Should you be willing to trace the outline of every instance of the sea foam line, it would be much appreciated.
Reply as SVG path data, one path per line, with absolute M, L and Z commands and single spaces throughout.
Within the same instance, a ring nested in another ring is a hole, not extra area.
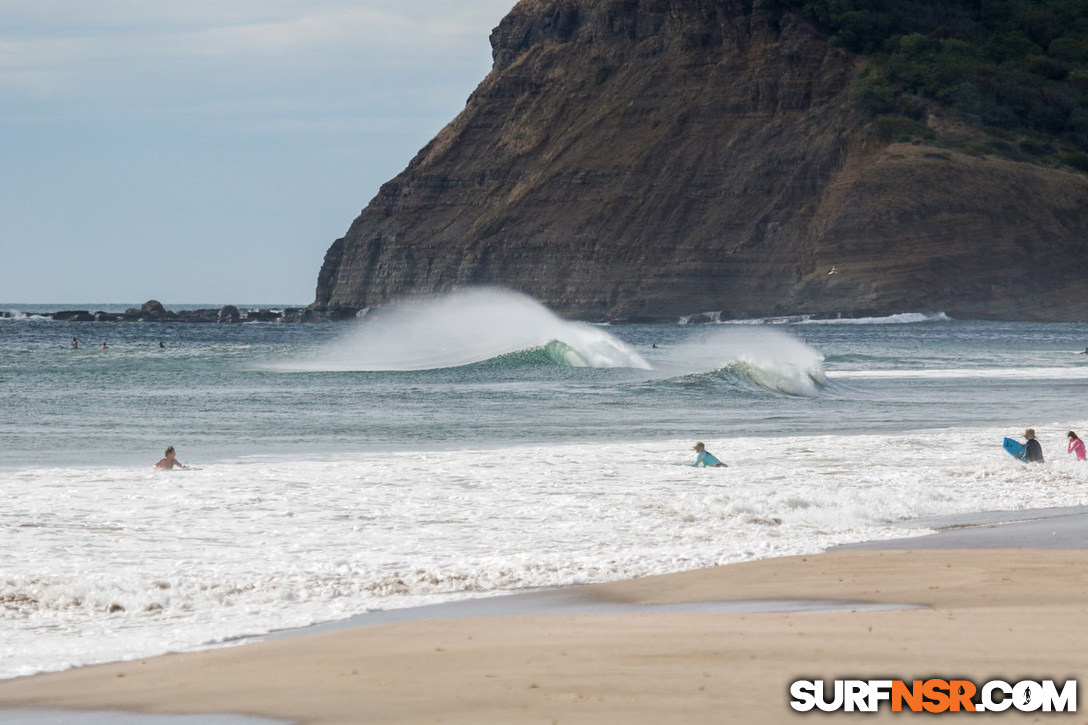
M 834 370 L 827 372 L 828 378 L 839 379 L 1010 379 L 1019 380 L 1030 379 L 1041 380 L 1088 379 L 1088 366 L 1058 368 L 1048 367 L 994 368 L 987 367 L 971 368 L 935 368 L 912 370 Z
M 702 469 L 667 464 L 692 462 L 691 440 L 533 446 L 461 451 L 419 451 L 300 461 L 262 457 L 208 464 L 197 471 L 164 473 L 138 469 L 33 469 L 3 473 L 3 486 L 11 495 L 0 516 L 0 677 L 199 647 L 244 635 L 344 618 L 371 608 L 401 607 L 497 592 L 628 578 L 768 557 L 818 552 L 836 544 L 904 535 L 892 522 L 943 514 L 1088 504 L 1088 466 L 1062 456 L 1065 429 L 1085 426 L 1086 420 L 1035 427 L 1050 461 L 1044 466 L 1025 467 L 1001 450 L 1002 429 L 944 430 L 888 435 L 720 439 L 707 432 L 699 436 L 730 468 Z

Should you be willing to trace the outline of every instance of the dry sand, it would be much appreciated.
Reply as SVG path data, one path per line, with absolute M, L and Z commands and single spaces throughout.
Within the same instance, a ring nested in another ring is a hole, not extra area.
M 905 713 L 802 715 L 790 710 L 788 688 L 794 679 L 893 679 L 960 678 L 973 680 L 1072 679 L 1088 673 L 1088 551 L 1081 549 L 935 549 L 852 550 L 760 561 L 578 589 L 586 598 L 634 605 L 608 614 L 542 614 L 415 620 L 305 634 L 221 649 L 85 668 L 0 682 L 0 708 L 20 707 L 125 710 L 152 713 L 248 713 L 311 723 L 776 723 L 797 718 L 875 722 L 927 717 Z M 647 613 L 641 603 L 814 600 L 917 606 L 909 609 L 846 608 L 832 611 Z M 984 714 L 1012 721 L 1088 723 L 1085 714 Z M 1084 513 L 1063 522 L 1069 531 L 1088 529 Z M 1017 524 L 1004 526 L 1011 548 L 1032 543 L 1015 537 Z

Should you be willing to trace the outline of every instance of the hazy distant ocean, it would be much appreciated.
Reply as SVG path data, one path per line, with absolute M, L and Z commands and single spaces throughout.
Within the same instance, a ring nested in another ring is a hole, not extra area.
M 237 637 L 396 607 L 491 593 L 640 576 L 772 556 L 815 552 L 839 543 L 903 535 L 888 523 L 946 513 L 1088 504 L 1088 466 L 1066 455 L 1065 431 L 1088 428 L 1088 324 L 994 323 L 912 314 L 869 320 L 602 326 L 562 321 L 528 298 L 491 291 L 449 297 L 348 323 L 248 324 L 68 323 L 30 317 L 0 320 L 0 491 L 0 677 L 200 647 Z M 1049 462 L 1028 468 L 1003 452 L 1000 439 L 1035 427 Z M 690 446 L 700 439 L 729 469 L 698 469 L 668 464 L 695 460 Z M 194 471 L 156 472 L 151 467 L 169 444 Z M 0 305 L 19 312 L 42 306 Z

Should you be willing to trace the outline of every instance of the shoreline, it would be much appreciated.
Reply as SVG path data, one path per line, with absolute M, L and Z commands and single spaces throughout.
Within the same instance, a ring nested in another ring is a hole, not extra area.
M 372 612 L 341 621 L 244 640 L 237 646 L 99 665 L 0 681 L 0 717 L 18 713 L 32 723 L 45 708 L 163 713 L 232 713 L 295 722 L 550 722 L 705 722 L 725 713 L 736 722 L 779 722 L 799 714 L 788 709 L 787 685 L 797 678 L 957 676 L 979 682 L 994 678 L 1073 677 L 1088 672 L 1088 655 L 1069 646 L 1069 633 L 1088 627 L 1088 506 L 942 517 L 933 521 L 936 534 L 843 546 L 821 554 L 768 559 L 625 581 L 481 598 L 406 610 Z

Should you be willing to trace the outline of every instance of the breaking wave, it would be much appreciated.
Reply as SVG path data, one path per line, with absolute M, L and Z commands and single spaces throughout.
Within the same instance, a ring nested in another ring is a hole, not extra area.
M 275 369 L 289 371 L 412 371 L 446 369 L 476 364 L 507 356 L 531 362 L 549 361 L 554 364 L 576 367 L 650 369 L 650 365 L 626 344 L 599 328 L 586 324 L 564 320 L 528 296 L 508 290 L 486 288 L 467 290 L 431 297 L 408 300 L 365 316 L 350 333 L 326 346 L 307 359 L 274 365 Z
M 873 325 L 911 324 L 937 322 L 946 322 L 952 320 L 944 312 L 932 313 L 902 313 L 879 317 L 837 318 L 818 318 L 811 315 L 794 315 L 749 319 L 721 320 L 721 312 L 707 312 L 698 315 L 681 318 L 680 324 L 693 324 L 697 319 L 707 322 L 726 325 L 839 325 L 844 324 Z
M 801 324 L 840 324 L 875 325 L 908 324 L 939 322 L 946 322 L 952 320 L 944 312 L 934 314 L 918 313 L 903 313 L 881 317 L 846 318 L 834 319 L 811 319 L 803 320 Z
M 828 385 L 821 355 L 801 341 L 775 329 L 743 325 L 712 325 L 682 344 L 652 350 L 651 362 L 602 327 L 564 320 L 528 296 L 503 289 L 483 288 L 409 300 L 368 314 L 342 337 L 325 345 L 306 358 L 273 364 L 272 369 L 285 371 L 423 371 L 470 367 L 511 371 L 541 367 L 616 368 L 642 371 L 647 380 L 703 381 L 744 390 L 757 390 L 790 396 L 817 397 Z
M 698 376 L 722 378 L 776 393 L 801 397 L 817 397 L 828 385 L 822 355 L 804 343 L 777 330 L 751 327 L 716 326 L 696 338 L 670 349 L 654 367 L 663 374 L 683 379 Z

